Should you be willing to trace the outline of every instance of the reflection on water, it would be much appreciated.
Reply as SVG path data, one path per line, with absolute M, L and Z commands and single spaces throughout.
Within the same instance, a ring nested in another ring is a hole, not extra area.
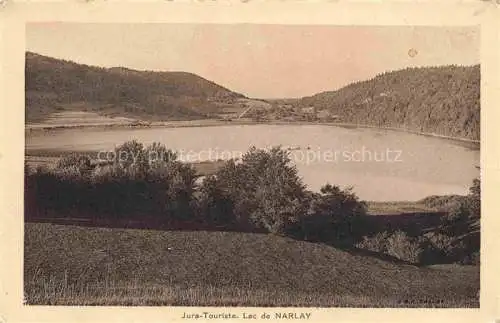
M 179 151 L 183 160 L 201 160 L 236 157 L 242 154 L 251 146 L 263 148 L 279 145 L 290 148 L 290 154 L 306 184 L 312 189 L 317 190 L 327 182 L 343 186 L 353 186 L 356 193 L 362 198 L 368 200 L 414 200 L 435 194 L 465 194 L 473 178 L 479 176 L 479 152 L 478 145 L 400 132 L 315 125 L 237 125 L 233 126 L 104 130 L 89 129 L 83 130 L 62 130 L 47 134 L 26 137 L 26 149 L 89 150 L 111 150 L 116 146 L 126 141 L 135 139 L 146 144 L 157 141 L 163 143 L 172 149 Z

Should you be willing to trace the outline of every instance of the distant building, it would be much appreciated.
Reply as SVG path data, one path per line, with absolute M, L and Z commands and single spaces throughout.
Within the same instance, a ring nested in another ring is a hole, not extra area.
M 326 110 L 322 110 L 317 113 L 317 117 L 320 119 L 331 120 L 336 120 L 340 119 L 340 116 L 337 115 L 333 115 L 330 111 Z
M 129 123 L 129 126 L 132 127 L 151 127 L 152 123 L 153 122 L 147 121 L 136 120 L 134 121 Z
M 327 110 L 322 110 L 317 113 L 318 118 L 321 118 L 322 119 L 330 117 L 331 113 Z
M 306 113 L 316 113 L 316 108 L 313 106 L 308 106 L 310 107 L 303 108 L 302 107 L 301 112 Z

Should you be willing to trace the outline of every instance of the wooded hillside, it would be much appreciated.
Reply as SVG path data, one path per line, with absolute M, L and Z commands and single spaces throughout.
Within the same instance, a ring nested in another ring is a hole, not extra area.
M 243 95 L 236 93 L 192 73 L 180 72 L 163 72 L 139 71 L 120 67 L 110 68 L 104 68 L 84 65 L 27 52 L 26 57 L 25 81 L 26 93 L 26 113 L 27 121 L 39 120 L 44 118 L 52 112 L 68 110 L 81 110 L 94 111 L 107 115 L 114 115 L 138 117 L 145 119 L 183 119 L 202 118 L 213 112 L 217 112 L 223 106 L 232 103 Z
M 335 115 L 343 122 L 366 124 L 378 126 L 406 128 L 410 130 L 433 133 L 450 136 L 461 137 L 478 140 L 480 136 L 480 69 L 479 65 L 469 67 L 453 66 L 414 68 L 407 68 L 399 71 L 383 73 L 372 79 L 351 84 L 338 90 L 325 92 L 301 99 L 297 104 L 302 107 L 314 106 L 317 111 L 326 110 Z

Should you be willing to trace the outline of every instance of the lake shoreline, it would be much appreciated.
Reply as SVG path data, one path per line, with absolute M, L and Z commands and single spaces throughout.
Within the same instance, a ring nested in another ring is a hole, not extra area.
M 25 131 L 26 135 L 42 132 L 50 132 L 54 131 L 75 129 L 84 130 L 97 130 L 95 129 L 110 130 L 137 129 L 164 128 L 206 127 L 251 125 L 281 125 L 296 126 L 311 125 L 328 126 L 348 128 L 364 128 L 385 130 L 409 133 L 418 135 L 475 144 L 480 144 L 480 140 L 442 135 L 434 133 L 422 132 L 404 128 L 394 127 L 382 127 L 373 125 L 335 122 L 317 122 L 297 121 L 293 122 L 283 121 L 278 121 L 260 122 L 248 120 L 232 121 L 226 121 L 211 119 L 204 119 L 200 120 L 178 121 L 170 121 L 154 122 L 149 125 L 130 125 L 121 123 L 99 124 L 85 124 L 63 125 L 31 124 L 26 124 Z

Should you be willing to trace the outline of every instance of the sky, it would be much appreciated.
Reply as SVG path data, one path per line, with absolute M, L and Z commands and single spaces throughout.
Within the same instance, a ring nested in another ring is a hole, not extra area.
M 290 98 L 308 96 L 319 92 L 337 89 L 352 82 L 371 78 L 382 72 L 401 69 L 409 66 L 468 65 L 479 64 L 480 42 L 479 27 L 418 27 L 394 26 L 372 27 L 368 26 L 272 25 L 243 24 L 229 25 L 203 24 L 123 24 L 77 23 L 37 23 L 26 25 L 26 49 L 43 55 L 70 60 L 80 63 L 105 67 L 121 66 L 141 70 L 170 71 L 182 71 L 194 73 L 244 95 L 255 98 Z

